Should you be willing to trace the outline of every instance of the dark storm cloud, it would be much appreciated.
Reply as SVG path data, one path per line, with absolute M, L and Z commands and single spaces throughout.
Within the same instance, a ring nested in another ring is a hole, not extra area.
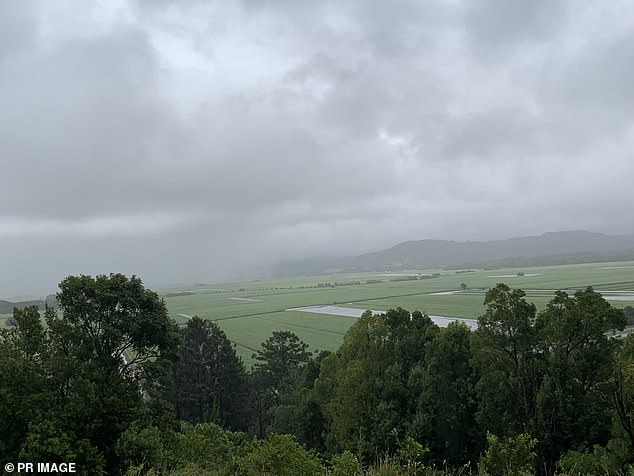
M 0 282 L 0 297 L 28 290 L 48 290 L 66 273 L 133 272 L 153 283 L 244 277 L 250 269 L 263 270 L 280 259 L 361 252 L 415 238 L 486 239 L 570 228 L 630 233 L 632 192 L 627 180 L 634 172 L 630 152 L 634 143 L 632 94 L 634 21 L 629 4 L 582 2 L 461 1 L 331 2 L 231 2 L 123 0 L 98 4 L 26 1 L 0 3 L 0 150 L 3 184 L 0 188 L 0 266 L 10 270 Z

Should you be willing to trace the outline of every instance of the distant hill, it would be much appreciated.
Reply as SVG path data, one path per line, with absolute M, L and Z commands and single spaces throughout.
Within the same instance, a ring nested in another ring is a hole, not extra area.
M 595 261 L 620 259 L 634 259 L 634 236 L 614 236 L 584 231 L 546 232 L 539 236 L 531 236 L 483 242 L 473 241 L 464 242 L 437 240 L 406 241 L 388 249 L 347 258 L 319 261 L 315 260 L 291 263 L 280 268 L 281 274 L 313 274 L 330 272 L 334 270 L 342 272 L 367 271 L 383 271 L 405 269 L 472 267 L 479 264 L 483 267 L 493 267 L 496 262 L 500 267 L 515 262 L 522 263 L 526 266 L 533 262 L 540 264 L 556 264 Z
M 627 261 L 634 261 L 634 248 L 629 248 L 631 249 L 593 252 L 593 251 L 529 257 L 511 257 L 495 260 L 466 263 L 459 266 L 451 267 L 447 269 L 479 268 L 484 269 L 514 268 L 521 267 L 547 266 L 571 264 L 592 263 Z
M 40 310 L 44 310 L 45 306 L 47 302 L 50 307 L 56 307 L 56 302 L 54 296 L 48 296 L 46 300 L 32 300 L 28 301 L 12 302 L 4 300 L 0 300 L 0 314 L 9 314 L 13 313 L 13 309 L 16 307 L 21 309 L 25 307 L 36 305 Z

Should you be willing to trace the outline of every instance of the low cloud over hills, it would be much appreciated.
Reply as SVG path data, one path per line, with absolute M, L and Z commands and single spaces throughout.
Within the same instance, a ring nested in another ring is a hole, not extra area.
M 285 264 L 278 269 L 278 274 L 321 273 L 336 269 L 340 271 L 379 271 L 397 269 L 435 268 L 469 266 L 480 266 L 484 267 L 503 266 L 554 264 L 634 258 L 634 236 L 614 236 L 584 231 L 547 232 L 539 236 L 530 236 L 482 242 L 474 241 L 463 242 L 439 240 L 423 240 L 402 242 L 388 249 L 347 258 L 320 261 L 312 260 Z

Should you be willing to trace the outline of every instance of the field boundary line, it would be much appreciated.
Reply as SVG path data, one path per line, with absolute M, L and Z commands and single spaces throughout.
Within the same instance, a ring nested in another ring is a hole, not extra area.
M 298 307 L 309 307 L 332 306 L 330 305 L 339 306 L 348 304 L 361 303 L 371 301 L 375 301 L 383 299 L 427 295 L 433 295 L 433 292 L 427 291 L 420 292 L 393 295 L 389 295 L 353 300 L 346 300 L 346 303 L 341 303 L 333 302 L 312 304 Z M 211 317 L 207 318 L 214 321 L 219 321 L 249 317 L 255 317 L 263 315 L 279 313 L 285 312 L 289 310 L 293 310 L 295 308 L 285 308 L 283 309 L 236 315 L 232 316 L 221 317 L 215 318 Z M 452 317 L 456 317 L 464 319 L 470 319 L 463 316 L 450 316 Z M 341 316 L 345 318 L 350 316 Z M 185 325 L 183 323 L 179 325 Z M 352 317 L 354 319 L 358 318 Z
M 308 326 L 306 325 L 296 324 L 284 321 L 278 321 L 270 319 L 264 318 L 261 319 L 264 320 L 268 322 L 285 324 L 289 326 L 303 328 L 318 331 L 329 333 L 331 333 L 343 336 L 345 335 L 345 333 L 314 327 Z M 343 317 L 348 317 L 346 316 L 340 316 Z

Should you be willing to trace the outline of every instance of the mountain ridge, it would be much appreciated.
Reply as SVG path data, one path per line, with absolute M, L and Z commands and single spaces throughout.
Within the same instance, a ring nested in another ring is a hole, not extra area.
M 577 259 L 587 262 L 595 255 L 598 261 L 604 255 L 611 261 L 610 255 L 634 259 L 634 237 L 626 235 L 614 236 L 581 230 L 547 232 L 540 235 L 517 237 L 502 240 L 480 241 L 464 241 L 429 239 L 403 241 L 389 248 L 346 258 L 335 258 L 328 260 L 309 260 L 283 264 L 277 274 L 317 274 L 330 272 L 381 271 L 400 269 L 455 268 L 460 266 L 473 267 L 479 263 L 483 265 L 511 259 L 518 259 L 527 264 L 532 258 L 543 258 L 541 262 L 547 261 L 548 256 L 556 257 L 556 263 L 566 262 L 566 257 L 573 261 Z

